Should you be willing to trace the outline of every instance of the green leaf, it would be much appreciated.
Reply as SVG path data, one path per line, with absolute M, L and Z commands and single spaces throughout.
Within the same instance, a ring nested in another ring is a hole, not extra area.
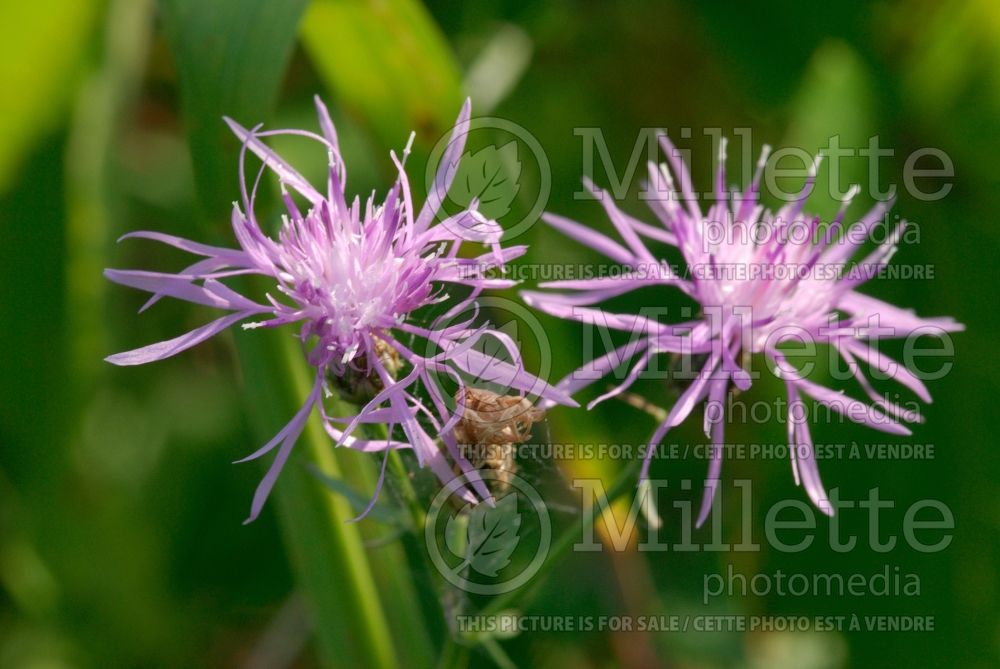
M 449 196 L 457 204 L 466 207 L 476 198 L 479 202 L 479 211 L 488 218 L 498 220 L 510 211 L 510 206 L 517 195 L 520 185 L 518 181 L 521 172 L 522 164 L 518 157 L 516 141 L 511 141 L 498 149 L 492 145 L 486 146 L 475 153 L 467 152 L 460 160 Z
M 0 90 L 4 91 L 0 99 L 0 190 L 3 190 L 27 153 L 41 136 L 58 122 L 74 89 L 72 84 L 86 60 L 83 56 L 104 3 L 81 0 L 50 0 L 46 2 L 7 2 L 0 4 Z
M 342 496 L 350 503 L 353 510 L 357 513 L 362 513 L 369 505 L 369 498 L 356 490 L 343 479 L 330 476 L 322 471 L 314 463 L 308 463 L 307 468 L 323 485 Z M 366 517 L 399 528 L 406 526 L 406 520 L 401 512 L 384 504 L 376 503 L 372 507 Z
M 66 198 L 68 211 L 66 221 L 67 322 L 74 335 L 69 348 L 73 371 L 71 388 L 75 401 L 91 396 L 95 379 L 108 366 L 101 360 L 109 351 L 105 318 L 104 297 L 107 285 L 100 274 L 109 264 L 107 255 L 114 223 L 112 212 L 121 209 L 122 190 L 115 188 L 114 154 L 121 134 L 122 118 L 132 104 L 141 85 L 153 26 L 153 0 L 112 0 L 105 15 L 102 55 L 87 74 L 80 88 L 70 121 L 66 159 Z
M 864 62 L 850 46 L 838 41 L 828 41 L 819 46 L 811 58 L 791 107 L 791 121 L 783 146 L 799 147 L 810 153 L 814 153 L 830 144 L 831 137 L 837 136 L 841 147 L 866 147 L 868 135 L 875 133 L 873 80 Z M 841 204 L 836 196 L 843 193 L 852 184 L 865 184 L 867 175 L 863 158 L 854 157 L 839 160 L 837 175 L 831 173 L 832 159 L 824 160 L 817 175 L 816 186 L 809 200 L 809 210 L 829 221 Z M 869 189 L 863 188 L 862 192 L 866 197 Z M 834 186 L 840 193 L 830 193 Z M 789 192 L 795 187 L 788 183 Z
M 306 0 L 283 0 L 277 3 L 266 0 L 222 0 L 207 3 L 196 0 L 164 0 L 165 29 L 178 72 L 181 101 L 190 142 L 198 194 L 206 213 L 213 217 L 227 213 L 237 186 L 237 143 L 221 119 L 227 115 L 248 126 L 265 121 L 272 109 L 292 51 Z
M 339 104 L 371 129 L 383 148 L 401 148 L 411 130 L 417 133 L 414 159 L 420 160 L 430 148 L 453 124 L 462 102 L 460 73 L 448 44 L 423 5 L 413 0 L 385 0 L 378 2 L 359 0 L 315 0 L 309 7 L 302 25 L 303 42 L 323 80 L 336 95 Z

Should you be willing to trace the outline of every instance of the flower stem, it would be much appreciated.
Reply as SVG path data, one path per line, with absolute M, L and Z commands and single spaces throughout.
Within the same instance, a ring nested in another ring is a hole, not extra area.
M 422 534 L 426 520 L 426 511 L 420 502 L 413 487 L 409 474 L 400 454 L 395 450 L 390 450 L 386 453 L 389 460 L 388 464 L 394 481 L 399 489 L 399 493 L 410 515 L 414 531 L 418 536 Z
M 468 647 L 460 643 L 449 635 L 446 639 L 444 648 L 438 664 L 438 669 L 463 669 L 469 666 L 470 653 Z
M 274 492 L 282 529 L 298 581 L 314 613 L 321 656 L 327 666 L 361 666 L 385 669 L 399 666 L 398 657 L 374 576 L 365 551 L 358 525 L 348 522 L 355 514 L 346 500 L 328 493 L 302 465 L 303 457 L 313 461 L 331 476 L 341 476 L 341 466 L 319 422 L 314 415 L 299 440 L 294 458 L 286 467 Z M 268 435 L 301 405 L 310 384 L 299 351 L 291 340 L 254 336 L 237 336 L 246 386 L 251 390 L 245 394 L 261 435 Z
M 603 499 L 599 499 L 583 514 L 580 524 L 572 523 L 553 541 L 546 558 L 530 583 L 524 587 L 497 595 L 480 613 L 485 616 L 495 615 L 518 604 L 529 598 L 544 581 L 548 572 L 552 570 L 563 554 L 569 551 L 580 535 L 580 528 L 593 524 L 618 497 L 629 489 L 629 484 L 635 481 L 641 462 L 637 460 L 630 463 L 622 469 L 612 483 Z

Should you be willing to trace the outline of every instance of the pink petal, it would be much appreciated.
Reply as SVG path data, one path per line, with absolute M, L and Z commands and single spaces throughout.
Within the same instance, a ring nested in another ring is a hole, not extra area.
M 143 364 L 164 359 L 172 356 L 198 344 L 239 321 L 254 315 L 258 311 L 244 311 L 225 316 L 196 329 L 175 338 L 153 344 L 137 349 L 108 356 L 105 360 L 113 364 L 121 366 L 127 366 Z

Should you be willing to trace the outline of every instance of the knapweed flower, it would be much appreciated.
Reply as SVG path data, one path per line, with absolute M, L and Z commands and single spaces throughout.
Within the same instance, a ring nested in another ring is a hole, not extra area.
M 133 232 L 122 237 L 154 240 L 203 257 L 176 274 L 133 270 L 106 270 L 108 279 L 154 294 L 142 309 L 167 296 L 232 312 L 179 337 L 106 358 L 116 365 L 137 365 L 170 357 L 242 321 L 244 329 L 294 326 L 315 377 L 306 403 L 273 439 L 239 462 L 254 460 L 277 449 L 274 460 L 255 493 L 247 523 L 257 517 L 311 412 L 316 408 L 335 444 L 367 451 L 412 447 L 420 464 L 431 468 L 445 482 L 454 477 L 449 459 L 468 475 L 473 490 L 462 489 L 464 497 L 488 499 L 490 494 L 456 444 L 452 431 L 461 417 L 463 392 L 457 405 L 449 407 L 451 394 L 440 386 L 445 379 L 460 389 L 472 377 L 520 392 L 536 393 L 554 402 L 573 401 L 524 370 L 516 345 L 505 333 L 475 324 L 476 298 L 483 289 L 511 286 L 511 281 L 483 276 L 525 252 L 525 246 L 503 248 L 500 242 L 502 228 L 477 212 L 475 201 L 458 214 L 447 216 L 442 208 L 469 130 L 470 103 L 463 106 L 424 207 L 415 212 L 404 166 L 410 145 L 400 157 L 390 154 L 399 176 L 383 202 L 345 198 L 346 173 L 333 123 L 323 102 L 315 99 L 322 135 L 302 130 L 248 130 L 228 118 L 226 122 L 243 144 L 240 159 L 241 205 L 234 202 L 231 225 L 239 248 L 211 246 L 157 232 Z M 281 134 L 305 137 L 318 143 L 330 160 L 326 183 L 316 188 L 261 140 Z M 267 168 L 280 183 L 285 212 L 276 237 L 266 234 L 254 212 L 257 189 Z M 361 409 L 351 416 L 331 417 L 325 409 L 324 395 L 350 381 L 364 381 L 370 393 Z M 262 275 L 275 284 L 262 302 L 239 293 L 222 281 L 240 275 Z M 388 437 L 379 441 L 353 437 L 354 430 L 366 422 L 388 425 Z M 505 360 L 477 349 L 484 337 L 493 337 L 508 354 Z M 245 172 L 247 150 L 263 162 L 249 191 Z M 487 244 L 488 252 L 472 259 L 458 256 L 465 241 Z M 431 309 L 445 312 L 431 321 L 419 315 Z M 402 429 L 406 441 L 392 440 L 396 426 Z M 461 293 L 452 301 L 449 288 Z
M 544 218 L 552 226 L 625 267 L 615 276 L 546 282 L 541 287 L 562 292 L 525 291 L 526 302 L 552 315 L 631 333 L 630 342 L 574 372 L 557 385 L 571 392 L 588 385 L 628 361 L 636 360 L 622 383 L 589 405 L 624 392 L 641 376 L 654 356 L 665 353 L 683 356 L 694 367 L 703 364 L 651 437 L 639 481 L 646 480 L 651 456 L 670 428 L 680 425 L 705 398 L 704 431 L 713 444 L 705 491 L 697 523 L 700 527 L 708 515 L 720 475 L 724 441 L 724 403 L 731 389 L 747 390 L 753 378 L 745 367 L 751 354 L 762 354 L 775 374 L 784 381 L 788 398 L 787 425 L 793 475 L 819 509 L 832 513 L 817 467 L 803 399 L 805 395 L 851 420 L 888 433 L 911 434 L 905 423 L 919 421 L 921 416 L 877 394 L 858 363 L 863 363 L 909 388 L 925 402 L 932 401 L 922 379 L 878 350 L 878 340 L 957 331 L 964 327 L 949 318 L 921 319 L 911 312 L 858 292 L 859 286 L 885 268 L 896 249 L 906 222 L 895 224 L 883 243 L 855 262 L 851 262 L 890 208 L 887 202 L 879 204 L 850 226 L 843 225 L 848 205 L 858 191 L 853 188 L 829 226 L 803 212 L 804 201 L 814 183 L 819 160 L 814 161 L 802 194 L 773 213 L 758 204 L 760 179 L 769 154 L 766 146 L 751 183 L 742 192 L 725 185 L 725 140 L 721 141 L 712 204 L 704 214 L 692 190 L 690 173 L 665 134 L 659 139 L 670 165 L 650 163 L 646 196 L 659 225 L 649 225 L 621 211 L 607 194 L 585 181 L 587 188 L 600 200 L 624 244 L 571 220 L 548 214 Z M 594 305 L 637 289 L 664 286 L 680 289 L 701 307 L 697 319 L 674 325 L 662 323 L 651 312 L 635 314 L 612 313 Z M 825 343 L 840 354 L 871 403 L 862 402 L 810 380 L 789 361 L 788 344 Z M 688 268 L 679 273 L 648 249 L 648 240 L 678 248 Z

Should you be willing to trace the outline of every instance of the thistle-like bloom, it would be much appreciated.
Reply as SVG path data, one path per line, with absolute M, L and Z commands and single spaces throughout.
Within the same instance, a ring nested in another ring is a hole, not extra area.
M 585 185 L 601 202 L 625 245 L 578 223 L 552 214 L 543 218 L 565 234 L 626 267 L 616 276 L 542 283 L 541 287 L 563 292 L 525 291 L 526 302 L 554 316 L 633 333 L 628 343 L 574 372 L 557 385 L 573 393 L 628 361 L 636 360 L 622 383 L 589 405 L 622 393 L 640 377 L 656 354 L 673 353 L 704 363 L 652 436 L 639 481 L 645 480 L 654 448 L 707 397 L 703 429 L 713 445 L 698 526 L 707 518 L 720 474 L 724 440 L 724 402 L 732 386 L 743 391 L 751 386 L 752 375 L 740 364 L 754 354 L 762 354 L 775 374 L 785 382 L 788 399 L 787 427 L 794 479 L 823 512 L 832 513 L 816 464 L 803 398 L 803 394 L 852 420 L 891 434 L 910 434 L 905 422 L 919 422 L 922 416 L 879 395 L 858 365 L 862 362 L 901 383 L 927 402 L 932 400 L 923 382 L 915 374 L 878 351 L 877 340 L 960 331 L 964 327 L 950 318 L 921 319 L 911 312 L 858 292 L 857 288 L 885 267 L 896 249 L 906 223 L 901 221 L 874 251 L 851 263 L 890 207 L 882 202 L 848 228 L 843 225 L 847 206 L 858 190 L 852 188 L 835 218 L 825 228 L 818 217 L 803 215 L 804 200 L 811 190 L 819 163 L 815 161 L 800 196 L 773 213 L 758 204 L 760 179 L 769 154 L 766 146 L 751 183 L 744 191 L 725 189 L 725 140 L 721 141 L 712 205 L 703 213 L 692 191 L 690 173 L 665 134 L 659 138 L 670 165 L 649 163 L 648 202 L 660 225 L 649 225 L 619 210 L 609 196 L 585 180 Z M 648 314 L 615 314 L 594 306 L 610 298 L 650 286 L 669 286 L 683 291 L 701 307 L 698 319 L 676 325 L 663 324 Z M 839 353 L 871 403 L 862 402 L 810 380 L 791 363 L 781 344 L 824 343 Z M 687 266 L 687 273 L 678 273 L 646 247 L 649 240 L 678 248 Z
M 324 104 L 315 98 L 322 135 L 302 130 L 249 131 L 230 119 L 225 120 L 243 144 L 240 160 L 241 204 L 233 203 L 232 226 L 239 249 L 211 246 L 156 232 L 133 232 L 122 237 L 151 239 L 203 257 L 177 274 L 130 270 L 106 270 L 111 281 L 154 293 L 143 309 L 165 296 L 226 310 L 229 314 L 179 337 L 106 358 L 116 365 L 137 365 L 173 356 L 242 321 L 244 329 L 294 325 L 315 378 L 307 401 L 289 423 L 269 442 L 239 462 L 254 460 L 277 449 L 273 462 L 257 489 L 247 523 L 256 518 L 313 409 L 320 411 L 325 428 L 336 444 L 366 451 L 412 447 L 420 464 L 431 468 L 444 482 L 455 476 L 444 450 L 466 474 L 474 490 L 461 490 L 468 499 L 489 499 L 489 493 L 451 435 L 463 412 L 462 402 L 450 407 L 440 380 L 448 379 L 461 390 L 470 377 L 563 403 L 573 401 L 524 370 L 517 347 L 505 333 L 475 325 L 476 297 L 484 288 L 509 287 L 513 281 L 487 278 L 475 269 L 495 269 L 524 253 L 525 246 L 501 247 L 502 228 L 476 211 L 476 202 L 457 215 L 444 216 L 442 206 L 469 131 L 470 103 L 464 104 L 425 205 L 415 213 L 404 165 L 410 146 L 400 158 L 391 154 L 399 175 L 382 204 L 370 196 L 364 206 L 356 196 L 349 205 L 345 195 L 346 173 L 333 123 Z M 305 137 L 319 143 L 329 158 L 328 183 L 318 189 L 262 142 L 262 138 L 281 134 Z M 267 168 L 277 176 L 286 210 L 276 239 L 265 234 L 254 213 L 256 190 Z M 363 381 L 370 392 L 363 407 L 353 416 L 332 417 L 322 403 L 331 386 L 345 383 Z M 240 275 L 262 275 L 275 282 L 264 303 L 238 293 L 221 280 Z M 388 425 L 387 439 L 367 440 L 351 436 L 358 426 L 369 422 Z M 264 162 L 248 192 L 244 166 L 248 149 Z M 484 337 L 494 337 L 509 356 L 505 361 L 476 349 Z M 487 244 L 490 251 L 476 258 L 458 257 L 464 241 Z M 450 300 L 443 314 L 427 324 L 416 312 Z M 395 426 L 400 426 L 407 440 L 392 440 Z M 453 301 L 446 292 L 450 287 L 464 293 Z M 293 192 L 307 205 L 303 214 Z

